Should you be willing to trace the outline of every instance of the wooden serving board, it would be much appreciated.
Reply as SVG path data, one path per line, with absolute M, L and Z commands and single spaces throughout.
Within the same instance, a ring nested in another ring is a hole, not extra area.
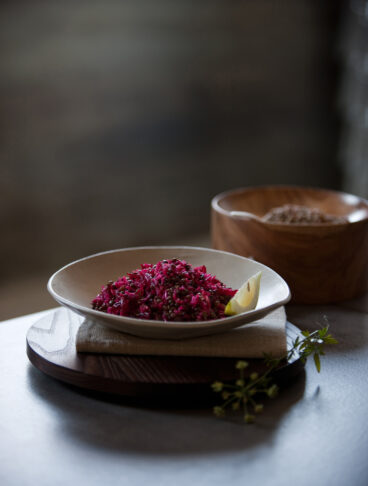
M 231 381 L 239 377 L 235 365 L 238 359 L 230 358 L 139 356 L 77 353 L 75 346 L 76 333 L 81 322 L 81 317 L 65 308 L 59 308 L 43 317 L 30 328 L 27 334 L 27 355 L 33 365 L 46 374 L 61 381 L 86 390 L 117 396 L 143 399 L 145 403 L 159 403 L 180 402 L 180 405 L 192 405 L 215 398 L 210 386 L 215 381 Z M 295 354 L 290 360 L 274 372 L 274 379 L 281 385 L 286 384 L 303 369 L 299 354 Z M 300 330 L 288 321 L 286 326 L 288 350 L 297 336 L 301 336 Z M 246 359 L 250 365 L 247 370 L 260 372 L 266 367 L 261 359 Z

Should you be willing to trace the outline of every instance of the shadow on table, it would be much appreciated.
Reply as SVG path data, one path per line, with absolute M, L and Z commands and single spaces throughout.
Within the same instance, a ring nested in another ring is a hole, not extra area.
M 305 386 L 305 375 L 304 371 L 285 388 L 275 400 L 265 399 L 265 412 L 258 416 L 257 424 L 245 425 L 240 416 L 234 417 L 229 416 L 219 419 L 213 416 L 211 408 L 202 409 L 154 408 L 143 403 L 135 403 L 130 400 L 109 397 L 89 393 L 61 383 L 41 373 L 30 365 L 28 371 L 28 381 L 31 391 L 55 410 L 59 427 L 58 434 L 86 444 L 90 447 L 117 452 L 137 452 L 154 455 L 183 455 L 215 453 L 222 451 L 239 451 L 256 447 L 271 446 L 284 416 L 288 414 L 289 409 L 303 397 Z

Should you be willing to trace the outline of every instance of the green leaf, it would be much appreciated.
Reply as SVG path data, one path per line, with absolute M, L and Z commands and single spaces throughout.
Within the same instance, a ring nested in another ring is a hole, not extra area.
M 330 335 L 328 335 L 324 337 L 324 342 L 327 344 L 337 344 L 338 342 L 337 340 Z
M 319 337 L 323 338 L 327 333 L 328 329 L 328 327 L 326 327 L 322 328 L 322 329 L 318 331 Z
M 319 373 L 321 369 L 320 360 L 319 354 L 317 353 L 315 353 L 314 356 L 313 355 L 315 365 L 318 372 Z

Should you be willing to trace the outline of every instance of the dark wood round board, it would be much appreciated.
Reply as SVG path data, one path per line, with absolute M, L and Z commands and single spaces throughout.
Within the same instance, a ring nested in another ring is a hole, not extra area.
M 60 308 L 48 314 L 33 325 L 27 333 L 27 355 L 32 364 L 41 371 L 54 378 L 83 389 L 118 396 L 139 398 L 149 402 L 179 401 L 182 406 L 188 401 L 192 404 L 214 398 L 210 385 L 215 381 L 232 381 L 238 377 L 238 371 L 234 368 L 238 358 L 214 358 L 192 357 L 138 356 L 77 353 L 75 346 L 75 337 L 82 318 L 76 314 L 64 308 Z M 274 372 L 274 380 L 282 386 L 291 381 L 304 367 L 299 355 L 295 352 L 293 357 Z M 297 336 L 301 336 L 300 330 L 288 321 L 286 326 L 288 350 Z M 247 370 L 260 372 L 266 367 L 262 359 L 247 359 L 250 365 Z

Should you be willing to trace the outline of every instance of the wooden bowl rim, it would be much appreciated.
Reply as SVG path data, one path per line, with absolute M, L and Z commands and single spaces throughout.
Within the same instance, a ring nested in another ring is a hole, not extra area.
M 365 221 L 368 221 L 368 201 L 365 199 L 355 195 L 330 189 L 293 185 L 262 185 L 258 186 L 242 187 L 225 191 L 214 196 L 211 202 L 211 206 L 215 211 L 224 215 L 232 219 L 235 219 L 232 212 L 220 206 L 220 201 L 237 194 L 269 190 L 276 190 L 280 191 L 285 190 L 297 190 L 301 191 L 306 190 L 317 193 L 327 193 L 336 196 L 354 198 L 357 202 L 366 206 L 367 210 L 366 215 L 357 221 L 330 222 L 324 223 L 297 223 L 277 222 L 265 221 L 253 213 L 248 213 L 251 218 L 261 224 L 268 226 L 275 227 L 279 226 L 284 227 L 321 227 L 325 228 L 330 227 L 346 227 L 351 225 L 360 224 Z M 248 215 L 245 211 L 244 215 Z M 247 220 L 246 216 L 243 220 Z

